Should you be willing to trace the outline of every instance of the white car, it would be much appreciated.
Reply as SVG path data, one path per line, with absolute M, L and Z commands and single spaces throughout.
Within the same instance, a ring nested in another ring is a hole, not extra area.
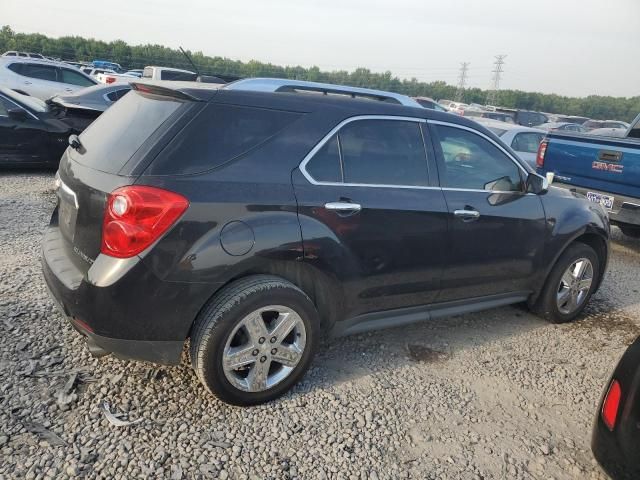
M 57 62 L 8 56 L 0 58 L 0 85 L 18 92 L 45 100 L 57 94 L 71 93 L 82 88 L 99 84 L 96 80 L 73 67 L 61 62 Z
M 527 127 L 515 124 L 479 117 L 472 117 L 471 119 L 482 125 L 499 137 L 502 141 L 513 149 L 522 160 L 526 162 L 535 169 L 536 167 L 536 157 L 540 143 L 548 133 L 540 129 Z
M 43 59 L 47 59 L 43 55 L 35 53 L 16 51 L 8 51 L 2 54 L 3 57 L 21 57 L 26 58 Z
M 173 68 L 154 66 L 148 66 L 143 69 L 142 78 L 146 79 L 155 80 L 185 81 L 195 81 L 197 77 L 197 73 L 191 71 Z

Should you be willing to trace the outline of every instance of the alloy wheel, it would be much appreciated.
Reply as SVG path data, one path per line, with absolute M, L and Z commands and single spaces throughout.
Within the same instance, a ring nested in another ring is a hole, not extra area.
M 228 337 L 223 354 L 223 370 L 228 381 L 238 389 L 249 392 L 259 392 L 270 389 L 288 377 L 301 360 L 306 344 L 306 331 L 304 323 L 300 315 L 290 308 L 279 305 L 270 305 L 251 312 L 239 322 Z
M 557 305 L 559 312 L 566 315 L 573 313 L 583 304 L 587 297 L 593 281 L 593 266 L 590 260 L 586 258 L 579 258 L 572 263 L 566 270 L 562 276 L 557 291 Z

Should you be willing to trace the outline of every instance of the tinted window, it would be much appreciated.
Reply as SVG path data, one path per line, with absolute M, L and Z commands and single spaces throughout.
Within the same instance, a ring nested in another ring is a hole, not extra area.
M 342 182 L 342 177 L 337 136 L 334 136 L 317 152 L 306 166 L 307 171 L 316 181 L 323 182 Z
M 185 174 L 202 172 L 216 167 L 228 162 L 267 141 L 299 117 L 299 113 L 257 108 L 217 104 L 209 104 L 188 127 L 170 143 L 150 167 L 150 174 Z
M 436 109 L 436 105 L 434 102 L 424 99 L 419 99 L 419 98 L 415 100 L 419 103 L 419 104 L 425 108 L 432 109 Z
M 340 130 L 339 137 L 343 164 L 344 182 L 349 183 L 421 186 L 428 183 L 427 161 L 419 123 L 390 120 L 363 120 L 349 123 Z
M 165 70 L 161 70 L 161 80 L 182 81 L 195 81 L 197 77 L 197 74 L 193 73 Z
M 542 141 L 545 135 L 541 133 L 531 132 L 525 132 L 516 134 L 510 146 L 515 150 L 520 152 L 533 153 L 537 153 L 540 142 Z
M 97 84 L 79 73 L 79 72 L 64 68 L 61 68 L 61 82 L 63 83 L 75 85 L 80 86 L 91 86 Z
M 123 88 L 125 89 L 121 89 L 113 91 L 106 95 L 109 100 L 113 102 L 117 101 L 118 100 L 123 96 L 131 90 L 128 88 Z
M 440 179 L 442 187 L 504 191 L 519 191 L 523 188 L 519 170 L 514 162 L 492 143 L 480 136 L 469 131 L 451 127 L 435 125 L 437 131 L 444 161 L 440 173 Z
M 3 56 L 16 56 L 16 52 L 8 52 Z
M 109 173 L 117 173 L 143 144 L 184 102 L 168 97 L 151 97 L 140 94 L 132 94 L 119 101 L 104 112 L 81 134 L 80 139 L 86 151 L 82 154 L 71 151 L 72 158 L 85 165 Z
M 50 81 L 58 81 L 57 76 L 57 69 L 52 66 L 36 64 L 24 64 L 22 71 L 23 75 L 33 78 Z

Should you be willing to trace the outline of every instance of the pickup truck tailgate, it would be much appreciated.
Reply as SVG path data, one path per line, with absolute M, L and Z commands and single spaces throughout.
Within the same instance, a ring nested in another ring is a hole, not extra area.
M 566 135 L 553 133 L 548 136 L 548 143 L 544 161 L 543 173 L 553 172 L 557 181 L 562 183 L 628 197 L 640 198 L 640 141 L 636 140 L 583 135 Z

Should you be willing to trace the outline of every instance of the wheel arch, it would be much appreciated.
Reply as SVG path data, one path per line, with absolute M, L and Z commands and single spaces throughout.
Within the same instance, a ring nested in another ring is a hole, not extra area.
M 332 279 L 326 274 L 303 262 L 297 261 L 285 261 L 281 262 L 271 262 L 267 265 L 253 266 L 234 272 L 212 290 L 210 295 L 200 308 L 195 317 L 191 321 L 187 337 L 191 337 L 196 318 L 207 306 L 211 300 L 224 288 L 230 284 L 244 278 L 257 275 L 271 275 L 288 281 L 302 290 L 313 302 L 318 312 L 320 319 L 321 330 L 322 334 L 328 334 L 344 310 L 344 296 L 337 281 Z
M 533 305 L 538 299 L 554 267 L 559 259 L 570 246 L 576 243 L 582 243 L 587 245 L 595 251 L 600 261 L 598 277 L 595 292 L 599 287 L 605 274 L 608 261 L 609 250 L 608 241 L 608 236 L 603 232 L 598 229 L 587 227 L 574 235 L 557 251 L 552 261 L 548 264 L 541 283 L 535 292 L 528 301 L 529 305 Z

